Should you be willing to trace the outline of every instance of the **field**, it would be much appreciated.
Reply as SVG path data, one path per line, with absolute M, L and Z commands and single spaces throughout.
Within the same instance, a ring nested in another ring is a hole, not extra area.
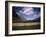
M 36 22 L 38 23 L 13 23 L 13 27 L 12 25 L 13 28 L 11 29 L 16 30 L 27 30 L 36 29 L 40 29 L 40 23 Z

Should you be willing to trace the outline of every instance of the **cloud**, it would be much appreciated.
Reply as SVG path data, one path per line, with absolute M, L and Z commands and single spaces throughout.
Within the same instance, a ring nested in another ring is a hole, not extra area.
M 16 10 L 16 14 L 23 20 L 33 20 L 40 17 L 40 12 L 39 8 L 27 7 L 22 7 L 24 8 L 19 9 L 21 8 L 17 9 L 17 8 L 15 9 L 19 11 L 17 12 Z M 36 10 L 35 11 L 35 9 L 36 9 Z

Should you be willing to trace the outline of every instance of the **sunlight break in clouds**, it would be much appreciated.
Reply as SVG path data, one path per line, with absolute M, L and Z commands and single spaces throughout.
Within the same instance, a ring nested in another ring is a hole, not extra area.
M 22 12 L 23 14 L 28 15 L 33 14 L 33 8 L 23 8 L 24 12 Z

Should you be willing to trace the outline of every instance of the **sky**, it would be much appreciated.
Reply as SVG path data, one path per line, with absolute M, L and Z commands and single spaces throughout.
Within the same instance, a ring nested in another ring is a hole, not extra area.
M 14 6 L 12 7 L 13 9 L 13 16 L 17 16 L 15 17 L 19 16 L 21 18 L 25 18 L 27 20 L 33 20 L 40 17 L 40 7 L 22 7 Z

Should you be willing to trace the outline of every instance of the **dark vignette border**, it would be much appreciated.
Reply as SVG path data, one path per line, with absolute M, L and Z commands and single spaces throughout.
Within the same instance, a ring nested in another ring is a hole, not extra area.
M 19 1 L 5 1 L 5 36 L 13 36 L 24 35 L 32 35 L 41 34 L 45 34 L 45 3 L 35 2 L 31 2 Z M 29 4 L 27 3 L 31 4 L 29 3 L 34 4 L 43 4 L 43 13 L 44 11 L 43 16 L 44 17 L 43 20 L 44 18 L 43 22 L 44 20 L 43 24 L 44 24 L 43 28 L 43 32 L 41 33 L 34 33 L 22 34 L 17 34 L 9 35 L 8 32 L 8 2 L 12 2 L 15 3 L 13 2 L 21 3 L 25 3 Z

